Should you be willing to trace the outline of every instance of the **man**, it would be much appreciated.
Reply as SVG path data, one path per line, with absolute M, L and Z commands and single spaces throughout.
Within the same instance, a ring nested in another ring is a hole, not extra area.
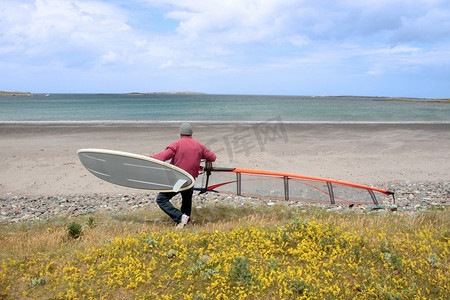
M 216 155 L 202 144 L 192 138 L 193 131 L 192 126 L 188 123 L 184 123 L 179 128 L 180 138 L 181 139 L 169 145 L 164 151 L 152 156 L 154 158 L 163 161 L 171 159 L 170 163 L 186 171 L 194 177 L 194 179 L 198 177 L 198 172 L 201 160 L 205 159 L 212 162 L 216 160 Z M 180 192 L 182 197 L 182 204 L 180 210 L 174 207 L 170 201 L 178 192 L 162 192 L 158 194 L 156 201 L 159 207 L 177 223 L 178 223 L 177 228 L 182 228 L 189 222 L 191 213 L 192 203 L 193 188 Z

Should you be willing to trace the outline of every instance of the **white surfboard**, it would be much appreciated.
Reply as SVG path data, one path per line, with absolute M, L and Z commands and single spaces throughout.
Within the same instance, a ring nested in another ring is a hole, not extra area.
M 112 150 L 96 149 L 80 149 L 78 152 L 79 159 L 85 168 L 94 175 L 101 179 L 114 184 L 127 187 L 138 189 L 161 192 L 177 192 L 189 189 L 195 184 L 194 178 L 188 173 L 182 169 L 175 166 L 146 156 L 130 153 Z

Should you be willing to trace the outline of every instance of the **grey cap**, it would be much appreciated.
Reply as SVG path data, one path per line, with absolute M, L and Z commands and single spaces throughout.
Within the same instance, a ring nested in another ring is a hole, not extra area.
M 191 136 L 193 134 L 193 130 L 191 125 L 188 123 L 184 123 L 180 126 L 179 133 L 182 135 Z

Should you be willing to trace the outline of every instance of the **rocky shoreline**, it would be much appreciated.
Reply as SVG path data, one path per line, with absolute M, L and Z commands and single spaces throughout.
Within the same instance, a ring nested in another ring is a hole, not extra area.
M 340 213 L 349 212 L 365 214 L 373 212 L 379 214 L 389 213 L 414 215 L 432 209 L 450 207 L 450 182 L 432 182 L 412 183 L 406 182 L 399 184 L 390 184 L 380 187 L 395 192 L 396 204 L 380 203 L 380 206 L 368 205 L 343 206 L 338 204 L 332 205 L 328 203 L 313 203 L 252 198 L 209 193 L 193 197 L 193 207 L 199 207 L 217 204 L 230 204 L 235 206 L 244 205 L 250 206 L 283 204 L 301 208 L 305 210 L 317 208 Z M 54 217 L 83 215 L 96 212 L 109 212 L 132 211 L 151 206 L 156 206 L 155 198 L 157 194 L 126 194 L 108 195 L 104 194 L 59 196 L 49 196 L 21 197 L 15 196 L 0 199 L 0 222 L 17 222 L 48 219 Z M 177 197 L 173 201 L 179 201 Z

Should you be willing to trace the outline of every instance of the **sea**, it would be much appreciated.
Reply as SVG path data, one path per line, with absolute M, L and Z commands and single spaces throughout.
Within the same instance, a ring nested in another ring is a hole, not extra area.
M 25 96 L 0 96 L 0 124 L 19 123 L 146 123 L 182 122 L 221 123 L 283 122 L 288 123 L 429 123 L 450 124 L 450 101 L 437 102 L 431 99 L 340 96 L 284 96 L 262 95 L 233 95 L 150 93 L 141 94 L 48 94 Z

